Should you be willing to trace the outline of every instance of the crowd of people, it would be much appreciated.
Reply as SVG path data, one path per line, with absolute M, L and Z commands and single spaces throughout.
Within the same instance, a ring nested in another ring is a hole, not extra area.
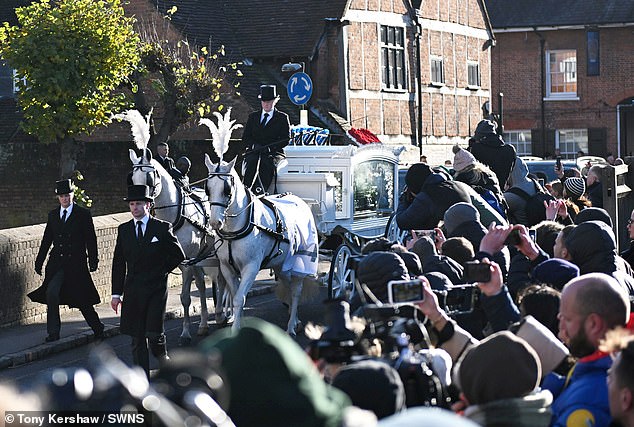
M 468 147 L 454 147 L 453 171 L 419 162 L 409 167 L 395 217 L 400 229 L 409 231 L 404 242 L 392 242 L 382 238 L 367 242 L 355 271 L 359 283 L 349 300 L 326 301 L 326 325 L 307 325 L 306 334 L 313 342 L 304 350 L 278 327 L 257 319 L 246 319 L 240 331 L 220 330 L 191 351 L 197 363 L 177 366 L 198 380 L 236 426 L 624 426 L 634 426 L 634 318 L 631 311 L 634 298 L 634 247 L 618 254 L 611 216 L 603 208 L 600 164 L 581 171 L 554 166 L 558 179 L 542 185 L 496 130 L 495 122 L 483 119 Z M 404 306 L 388 304 L 392 281 L 409 281 L 422 287 L 422 294 Z M 157 357 L 165 355 L 160 333 L 145 346 L 133 341 L 135 360 L 147 371 L 148 346 Z M 123 241 L 136 242 L 133 222 L 119 230 L 116 259 L 122 267 L 128 254 Z M 191 163 L 181 159 L 165 166 L 186 176 Z M 261 112 L 250 118 L 253 127 L 266 125 L 269 118 Z M 277 97 L 273 88 L 265 87 L 260 98 L 270 103 Z M 168 373 L 179 362 L 168 358 L 160 367 Z M 634 241 L 634 211 L 627 223 L 630 239 Z M 118 274 L 116 295 L 122 294 L 124 273 Z M 56 339 L 60 330 L 54 317 L 49 333 Z M 52 224 L 64 215 L 61 207 L 52 212 Z M 457 310 L 452 298 L 467 295 Z M 97 335 L 101 325 L 86 316 Z M 51 282 L 63 280 L 50 270 Z M 222 379 L 213 391 L 211 378 Z M 164 146 L 159 152 L 161 160 L 168 156 Z M 210 372 L 198 374 L 203 364 Z M 128 196 L 130 201 L 148 198 Z

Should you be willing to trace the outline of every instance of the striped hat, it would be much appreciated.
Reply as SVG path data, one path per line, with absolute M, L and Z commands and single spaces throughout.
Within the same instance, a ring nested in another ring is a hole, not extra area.
M 585 182 L 583 178 L 575 177 L 569 177 L 564 182 L 564 187 L 569 196 L 576 199 L 580 197 L 585 193 L 586 189 Z

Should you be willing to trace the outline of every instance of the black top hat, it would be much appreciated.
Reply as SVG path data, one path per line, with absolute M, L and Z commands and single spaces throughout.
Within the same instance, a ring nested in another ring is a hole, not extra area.
M 149 186 L 145 185 L 129 185 L 128 188 L 128 196 L 123 200 L 128 201 L 146 201 L 151 202 L 154 200 L 150 194 L 150 190 Z
M 260 94 L 257 96 L 263 101 L 269 101 L 278 98 L 275 85 L 261 85 L 260 88 Z
M 74 187 L 70 179 L 68 179 L 64 180 L 56 181 L 56 187 L 55 191 L 57 195 L 60 195 L 69 194 L 73 193 Z

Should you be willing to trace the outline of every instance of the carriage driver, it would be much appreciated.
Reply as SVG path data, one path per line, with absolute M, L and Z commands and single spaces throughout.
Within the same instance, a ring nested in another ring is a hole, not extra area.
M 266 193 L 275 176 L 277 163 L 284 158 L 284 147 L 288 145 L 290 138 L 290 124 L 288 115 L 274 107 L 280 98 L 277 94 L 275 85 L 261 85 L 259 97 L 261 104 L 261 110 L 251 113 L 244 129 L 242 140 L 246 151 L 244 155 L 243 164 L 244 175 L 243 180 L 245 186 L 249 188 L 257 195 Z
M 153 200 L 147 185 L 133 185 L 128 187 L 128 195 L 124 200 L 128 201 L 130 211 L 133 216 L 132 220 L 119 225 L 112 266 L 112 295 L 111 306 L 116 314 L 121 305 L 120 333 L 132 336 L 132 348 L 133 362 L 142 367 L 149 378 L 149 349 L 160 362 L 168 361 L 164 322 L 168 292 L 167 287 L 168 274 L 184 260 L 185 256 L 179 243 L 171 229 L 171 224 L 153 217 L 149 215 L 150 205 Z

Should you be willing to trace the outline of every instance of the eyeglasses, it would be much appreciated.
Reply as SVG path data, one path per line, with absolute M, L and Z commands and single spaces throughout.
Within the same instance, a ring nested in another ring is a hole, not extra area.
M 627 226 L 632 225 L 633 222 L 634 224 L 634 220 L 630 218 L 630 219 L 627 220 Z

